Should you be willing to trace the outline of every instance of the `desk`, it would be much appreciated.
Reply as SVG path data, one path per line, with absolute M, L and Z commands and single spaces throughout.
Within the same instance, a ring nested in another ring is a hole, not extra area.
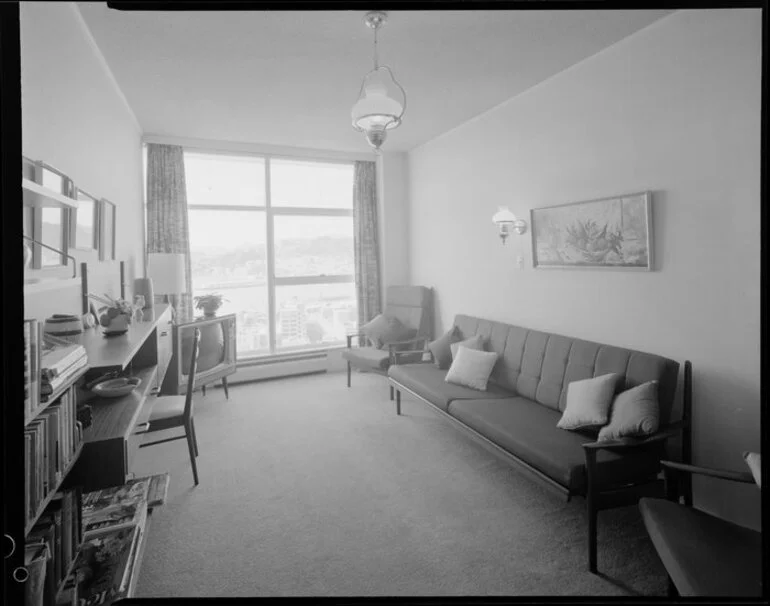
M 84 431 L 83 451 L 68 478 L 68 484 L 81 484 L 84 492 L 125 483 L 135 454 L 172 355 L 171 307 L 164 304 L 156 304 L 154 316 L 142 322 L 134 322 L 125 335 L 105 338 L 99 328 L 89 329 L 73 341 L 85 347 L 91 369 L 85 378 L 85 382 L 110 370 L 128 370 L 132 375 L 140 377 L 142 382 L 133 392 L 120 398 L 90 397 L 90 392 L 85 392 L 79 401 L 88 403 L 92 409 L 92 425 Z

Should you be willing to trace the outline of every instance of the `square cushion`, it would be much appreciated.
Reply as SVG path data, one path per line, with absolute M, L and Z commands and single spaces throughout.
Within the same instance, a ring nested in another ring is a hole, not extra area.
M 610 373 L 593 378 L 569 382 L 567 393 L 565 410 L 556 427 L 567 430 L 588 429 L 597 429 L 608 422 L 610 408 L 620 376 L 616 373 Z
M 389 343 L 410 339 L 415 335 L 416 331 L 407 327 L 397 318 L 379 314 L 369 322 L 362 326 L 361 330 L 370 340 L 376 349 L 381 349 Z
M 438 369 L 435 365 L 424 363 L 422 364 L 400 364 L 390 366 L 388 373 L 389 377 L 401 384 L 407 389 L 419 394 L 423 398 L 440 409 L 446 411 L 451 401 L 462 399 L 476 399 L 482 396 L 488 398 L 510 398 L 512 393 L 503 389 L 492 383 L 487 384 L 487 391 L 482 393 L 477 390 L 464 386 L 445 382 L 446 371 Z
M 485 340 L 483 336 L 479 335 L 474 335 L 474 336 L 462 341 L 458 341 L 451 344 L 450 347 L 451 354 L 453 360 L 457 355 L 458 347 L 463 346 L 472 349 L 484 351 Z
M 445 379 L 446 382 L 465 386 L 482 391 L 486 391 L 488 380 L 498 358 L 498 353 L 476 350 L 460 345 Z
M 524 397 L 466 400 L 452 400 L 447 412 L 478 433 L 570 490 L 571 494 L 584 495 L 587 482 L 583 444 L 593 442 L 592 438 L 578 432 L 564 431 L 555 426 L 560 413 Z M 597 451 L 597 477 L 600 485 L 620 484 L 630 480 L 653 478 L 658 474 L 661 452 L 647 448 L 644 452 L 629 453 L 605 450 Z
M 435 365 L 440 369 L 448 369 L 452 362 L 452 353 L 450 347 L 453 343 L 459 342 L 461 339 L 458 333 L 457 326 L 453 327 L 437 339 L 428 344 L 428 348 L 431 352 L 433 356 Z
M 604 441 L 613 440 L 625 437 L 641 437 L 657 432 L 659 425 L 658 381 L 649 381 L 633 388 L 622 392 L 615 397 L 611 406 L 609 423 L 600 429 L 598 435 L 598 441 Z

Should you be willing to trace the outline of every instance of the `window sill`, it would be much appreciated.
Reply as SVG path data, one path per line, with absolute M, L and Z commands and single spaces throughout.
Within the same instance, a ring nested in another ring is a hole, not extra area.
M 327 347 L 315 349 L 306 349 L 289 352 L 259 355 L 253 355 L 237 359 L 236 367 L 241 368 L 279 363 L 324 358 L 328 355 L 329 352 L 345 349 L 347 347 L 343 344 L 338 345 L 331 345 Z

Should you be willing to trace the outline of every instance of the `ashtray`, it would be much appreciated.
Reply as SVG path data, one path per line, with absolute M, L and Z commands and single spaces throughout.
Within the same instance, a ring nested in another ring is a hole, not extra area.
M 122 335 L 127 333 L 129 329 L 122 329 L 124 330 L 108 331 L 104 330 L 103 332 L 103 336 L 106 337 L 110 337 Z
M 121 397 L 128 394 L 141 384 L 141 380 L 137 377 L 121 377 L 119 378 L 111 379 L 97 384 L 92 388 L 92 392 L 97 395 L 103 397 L 114 398 Z

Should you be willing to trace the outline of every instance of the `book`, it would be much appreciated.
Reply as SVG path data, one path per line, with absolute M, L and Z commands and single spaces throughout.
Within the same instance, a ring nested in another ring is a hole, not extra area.
M 84 538 L 88 539 L 96 535 L 122 528 L 143 525 L 147 514 L 147 497 L 150 481 L 146 480 L 125 485 L 103 489 L 89 493 L 83 494 L 82 516 Z
M 124 577 L 129 560 L 132 544 L 138 528 L 133 526 L 105 533 L 85 541 L 79 550 L 73 567 L 65 583 L 65 588 L 72 583 L 76 584 L 80 606 L 109 605 L 119 596 L 120 585 Z
M 51 394 L 70 382 L 75 375 L 83 368 L 87 365 L 87 358 L 84 356 L 76 361 L 59 375 L 49 380 L 43 379 L 40 386 L 41 402 L 47 402 L 50 398 Z
M 48 547 L 45 543 L 33 543 L 25 546 L 25 566 L 28 572 L 29 576 L 25 584 L 25 606 L 44 606 L 46 567 L 50 554 Z
M 135 562 L 138 556 L 140 541 L 141 543 L 145 525 L 143 523 L 137 526 L 137 530 L 134 536 L 129 554 L 128 563 L 121 581 L 118 588 L 119 595 L 124 596 L 126 595 L 130 584 Z
M 43 334 L 43 348 L 41 352 L 41 378 L 49 380 L 59 375 L 74 363 L 81 358 L 87 358 L 85 349 L 82 345 L 69 343 L 59 340 L 49 334 Z
M 31 518 L 33 514 L 31 506 L 32 502 L 32 498 L 31 475 L 30 470 L 31 468 L 33 455 L 32 450 L 33 448 L 31 435 L 26 430 L 24 434 L 25 470 L 25 525 Z
M 31 365 L 31 320 L 24 320 L 24 390 L 25 398 L 24 402 L 25 406 L 25 419 L 32 409 L 31 400 L 31 380 L 32 376 Z
M 147 504 L 149 508 L 164 504 L 167 497 L 169 481 L 170 477 L 168 472 L 139 478 L 132 481 L 140 481 L 148 479 L 150 480 L 150 484 L 147 499 Z

